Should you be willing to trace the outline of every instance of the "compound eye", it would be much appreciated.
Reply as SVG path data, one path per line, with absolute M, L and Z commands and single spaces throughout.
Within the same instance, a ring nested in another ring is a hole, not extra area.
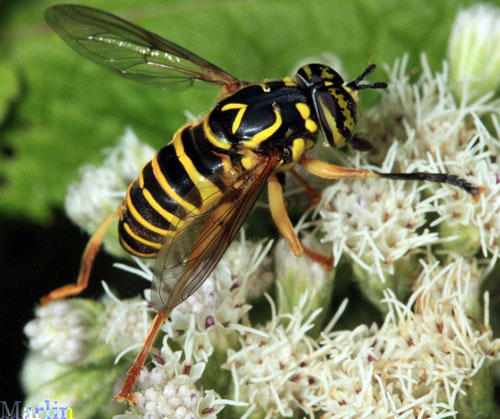
M 347 141 L 349 141 L 352 136 L 355 124 L 355 102 L 351 97 L 351 109 L 342 109 L 339 105 L 339 97 L 328 90 L 317 90 L 313 95 L 313 100 L 320 124 L 322 132 L 326 140 L 332 147 L 337 148 L 343 147 Z

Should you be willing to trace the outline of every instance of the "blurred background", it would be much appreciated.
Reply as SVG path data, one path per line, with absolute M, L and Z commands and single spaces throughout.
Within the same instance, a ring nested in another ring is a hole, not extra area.
M 80 256 L 88 238 L 64 216 L 63 203 L 68 184 L 78 178 L 78 167 L 85 163 L 99 164 L 102 160 L 102 149 L 115 143 L 127 126 L 132 127 L 141 140 L 159 148 L 169 142 L 173 133 L 186 122 L 185 110 L 197 115 L 206 112 L 216 101 L 216 90 L 191 90 L 183 92 L 167 92 L 119 78 L 77 55 L 48 28 L 43 17 L 44 9 L 57 2 L 41 0 L 0 0 L 0 255 L 2 347 L 2 374 L 0 400 L 11 402 L 22 398 L 18 377 L 26 347 L 22 327 L 30 319 L 39 298 L 51 290 L 76 278 Z M 249 81 L 293 75 L 298 63 L 309 57 L 321 58 L 325 53 L 336 54 L 342 62 L 345 78 L 355 78 L 370 62 L 391 64 L 405 53 L 410 53 L 410 68 L 419 69 L 420 52 L 425 52 L 433 69 L 440 69 L 445 55 L 448 34 L 458 9 L 470 5 L 472 1 L 396 0 L 352 0 L 348 2 L 329 0 L 181 0 L 126 0 L 122 1 L 96 0 L 81 3 L 114 13 L 186 47 L 238 77 Z M 95 286 L 84 295 L 100 295 L 100 280 L 105 278 L 116 287 L 109 278 L 113 276 L 112 259 L 100 254 L 92 279 Z M 363 107 L 377 100 L 377 93 L 367 91 L 363 96 Z M 372 79 L 385 80 L 384 72 L 381 68 Z

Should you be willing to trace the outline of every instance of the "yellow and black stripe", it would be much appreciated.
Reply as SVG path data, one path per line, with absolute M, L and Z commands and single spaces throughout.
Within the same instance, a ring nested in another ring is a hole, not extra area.
M 253 168 L 257 160 L 255 154 L 273 155 L 278 156 L 276 170 L 288 170 L 315 144 L 319 126 L 308 99 L 303 90 L 292 78 L 284 81 L 251 84 L 241 89 L 218 103 L 215 108 L 198 123 L 185 125 L 175 134 L 171 143 L 159 150 L 152 160 L 144 166 L 139 177 L 129 187 L 119 225 L 119 234 L 122 246 L 130 253 L 142 257 L 156 257 L 166 239 L 189 221 L 189 216 L 196 216 L 210 206 L 215 206 L 222 195 L 238 176 Z
M 187 125 L 176 133 L 172 142 L 158 151 L 151 161 L 144 166 L 138 179 L 129 186 L 125 202 L 125 209 L 122 213 L 119 225 L 119 233 L 121 244 L 129 253 L 142 257 L 156 257 L 167 236 L 175 233 L 182 225 L 188 215 L 196 215 L 220 196 L 225 186 L 221 176 L 222 160 L 214 153 L 219 150 L 206 140 L 201 123 L 194 125 Z

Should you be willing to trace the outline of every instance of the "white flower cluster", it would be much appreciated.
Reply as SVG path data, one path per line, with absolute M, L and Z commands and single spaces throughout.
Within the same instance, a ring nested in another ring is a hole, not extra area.
M 373 274 L 377 274 L 383 281 L 386 274 L 394 275 L 394 262 L 403 257 L 412 249 L 438 242 L 437 233 L 420 230 L 426 224 L 426 213 L 433 209 L 427 202 L 420 202 L 421 188 L 416 182 L 406 183 L 375 179 L 364 179 L 350 182 L 336 182 L 324 190 L 320 207 L 322 228 L 325 234 L 324 241 L 332 242 L 334 259 L 337 263 L 344 253 L 365 270 Z M 391 164 L 398 152 L 398 144 L 394 143 L 387 155 L 387 163 L 383 165 L 383 171 L 390 171 Z
M 500 359 L 500 339 L 493 339 L 488 319 L 488 298 L 485 296 L 484 319 L 481 325 L 464 311 L 471 292 L 470 275 L 464 275 L 464 260 L 458 259 L 446 265 L 435 263 L 425 265 L 423 271 L 418 280 L 419 286 L 406 304 L 397 300 L 392 292 L 387 292 L 385 301 L 389 310 L 382 327 L 362 325 L 351 331 L 341 331 L 324 334 L 319 342 L 320 348 L 315 355 L 322 356 L 322 360 L 313 364 L 307 373 L 315 377 L 315 392 L 310 392 L 306 404 L 312 409 L 319 409 L 325 413 L 325 417 L 346 418 L 355 417 L 448 417 L 456 415 L 457 400 L 475 389 L 471 387 L 480 369 Z
M 65 199 L 65 210 L 70 219 L 91 235 L 103 219 L 119 206 L 125 196 L 126 190 L 130 183 L 135 180 L 143 165 L 153 157 L 154 149 L 148 145 L 141 143 L 131 129 L 127 128 L 124 135 L 120 138 L 117 146 L 105 150 L 106 160 L 99 166 L 87 165 L 82 167 L 80 171 L 81 180 L 70 185 Z M 119 244 L 116 235 L 108 234 L 104 241 L 104 245 L 109 252 L 116 255 L 123 255 L 124 253 Z M 113 229 L 109 229 L 111 234 Z
M 254 296 L 261 292 L 262 288 L 268 287 L 273 277 L 269 261 L 266 256 L 273 242 L 268 242 L 265 246 L 261 243 L 254 243 L 246 241 L 243 234 L 241 240 L 235 241 L 229 248 L 224 257 L 213 272 L 196 293 L 191 296 L 174 310 L 163 328 L 171 338 L 178 341 L 187 347 L 192 348 L 194 352 L 187 354 L 197 360 L 207 360 L 213 350 L 214 346 L 220 350 L 225 350 L 229 344 L 226 340 L 235 331 L 244 330 L 244 326 L 239 323 L 241 319 L 252 307 L 246 303 L 250 293 Z
M 295 409 L 299 408 L 308 411 L 304 404 L 306 394 L 310 392 L 311 386 L 314 380 L 310 373 L 311 369 L 311 362 L 314 358 L 313 353 L 317 346 L 314 340 L 306 334 L 314 325 L 314 321 L 321 310 L 317 310 L 305 319 L 302 310 L 308 299 L 308 295 L 304 295 L 299 304 L 292 313 L 277 315 L 273 301 L 269 298 L 272 309 L 272 319 L 264 326 L 258 329 L 248 331 L 240 341 L 240 346 L 238 350 L 228 349 L 227 363 L 223 367 L 232 371 L 233 378 L 233 399 L 246 401 L 250 406 L 243 417 L 250 417 L 252 414 L 262 418 L 283 417 L 292 417 Z M 285 326 L 282 322 L 289 322 Z
M 458 166 L 472 175 L 475 182 L 485 187 L 478 204 L 464 196 L 458 197 L 453 201 L 447 200 L 434 204 L 436 212 L 440 217 L 434 221 L 433 225 L 439 224 L 442 234 L 458 236 L 457 246 L 453 248 L 453 242 L 450 242 L 449 247 L 465 256 L 473 255 L 480 247 L 484 258 L 488 257 L 493 265 L 498 258 L 500 251 L 498 240 L 500 233 L 500 144 L 498 138 L 500 138 L 500 128 L 498 122 L 499 103 L 496 115 L 493 116 L 492 120 L 496 130 L 496 138 L 491 135 L 481 120 L 476 117 L 469 123 L 474 127 L 475 133 L 468 147 L 458 153 L 456 161 Z
M 207 390 L 204 395 L 196 386 L 196 381 L 200 379 L 205 368 L 204 363 L 193 364 L 187 361 L 181 361 L 182 351 L 172 353 L 165 344 L 161 358 L 163 362 L 156 361 L 151 371 L 142 370 L 137 383 L 135 394 L 138 400 L 137 404 L 131 407 L 127 413 L 123 415 L 114 416 L 115 419 L 137 419 L 141 418 L 156 419 L 215 419 L 218 412 L 224 407 L 219 396 L 213 390 Z
M 27 323 L 24 330 L 29 339 L 30 348 L 40 353 L 47 358 L 52 359 L 62 364 L 75 364 L 85 359 L 89 348 L 95 337 L 90 326 L 95 322 L 98 313 L 92 313 L 88 310 L 89 304 L 84 304 L 85 308 L 81 306 L 80 302 L 60 300 L 56 300 L 45 306 L 37 308 L 34 319 Z
M 101 332 L 101 339 L 109 345 L 113 354 L 118 355 L 132 348 L 139 349 L 146 336 L 151 324 L 147 303 L 144 299 L 138 298 L 120 301 L 113 294 L 111 298 L 105 299 L 103 303 L 105 310 L 101 317 L 101 321 L 103 325 Z M 109 291 L 107 295 L 111 295 Z

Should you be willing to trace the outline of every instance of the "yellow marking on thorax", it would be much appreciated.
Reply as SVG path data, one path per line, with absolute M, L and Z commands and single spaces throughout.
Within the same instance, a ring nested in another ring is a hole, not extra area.
M 167 181 L 160 168 L 157 159 L 157 155 L 155 155 L 151 161 L 152 165 L 153 172 L 158 182 L 164 191 L 174 200 L 185 209 L 193 215 L 201 213 L 200 211 L 192 204 L 185 200 L 181 196 L 177 194 Z
M 264 93 L 268 93 L 271 92 L 271 87 L 266 84 L 268 83 L 264 82 L 259 82 L 254 84 L 260 86 Z
M 233 121 L 232 128 L 232 134 L 235 134 L 241 123 L 241 121 L 246 110 L 248 106 L 247 104 L 232 103 L 228 103 L 221 108 L 221 111 L 233 110 L 234 109 L 239 109 Z
M 307 104 L 303 103 L 298 103 L 295 105 L 301 116 L 305 121 L 305 126 L 308 131 L 313 134 L 315 134 L 318 130 L 318 125 L 311 119 L 310 118 L 311 112 L 310 108 Z
M 300 103 L 300 102 L 295 105 L 301 116 L 304 120 L 307 120 L 310 116 L 311 113 L 308 105 L 304 103 Z
M 131 199 L 130 190 L 133 186 L 133 182 L 129 187 L 126 197 L 127 210 L 129 210 L 134 218 L 143 226 L 148 229 L 160 235 L 165 236 L 169 233 L 169 230 L 162 229 L 157 227 L 153 225 L 143 218 L 141 214 L 137 210 L 133 204 Z
M 315 134 L 318 130 L 318 125 L 311 119 L 307 119 L 305 122 L 305 126 L 308 131 L 312 134 Z
M 265 141 L 269 138 L 280 128 L 282 124 L 282 120 L 281 113 L 277 106 L 273 106 L 273 110 L 275 115 L 275 121 L 272 125 L 256 134 L 252 137 L 249 141 L 245 142 L 245 146 L 252 148 L 257 148 L 261 142 Z
M 284 77 L 282 80 L 282 82 L 286 85 L 284 86 L 291 87 L 296 87 L 297 85 L 296 81 L 291 77 Z

